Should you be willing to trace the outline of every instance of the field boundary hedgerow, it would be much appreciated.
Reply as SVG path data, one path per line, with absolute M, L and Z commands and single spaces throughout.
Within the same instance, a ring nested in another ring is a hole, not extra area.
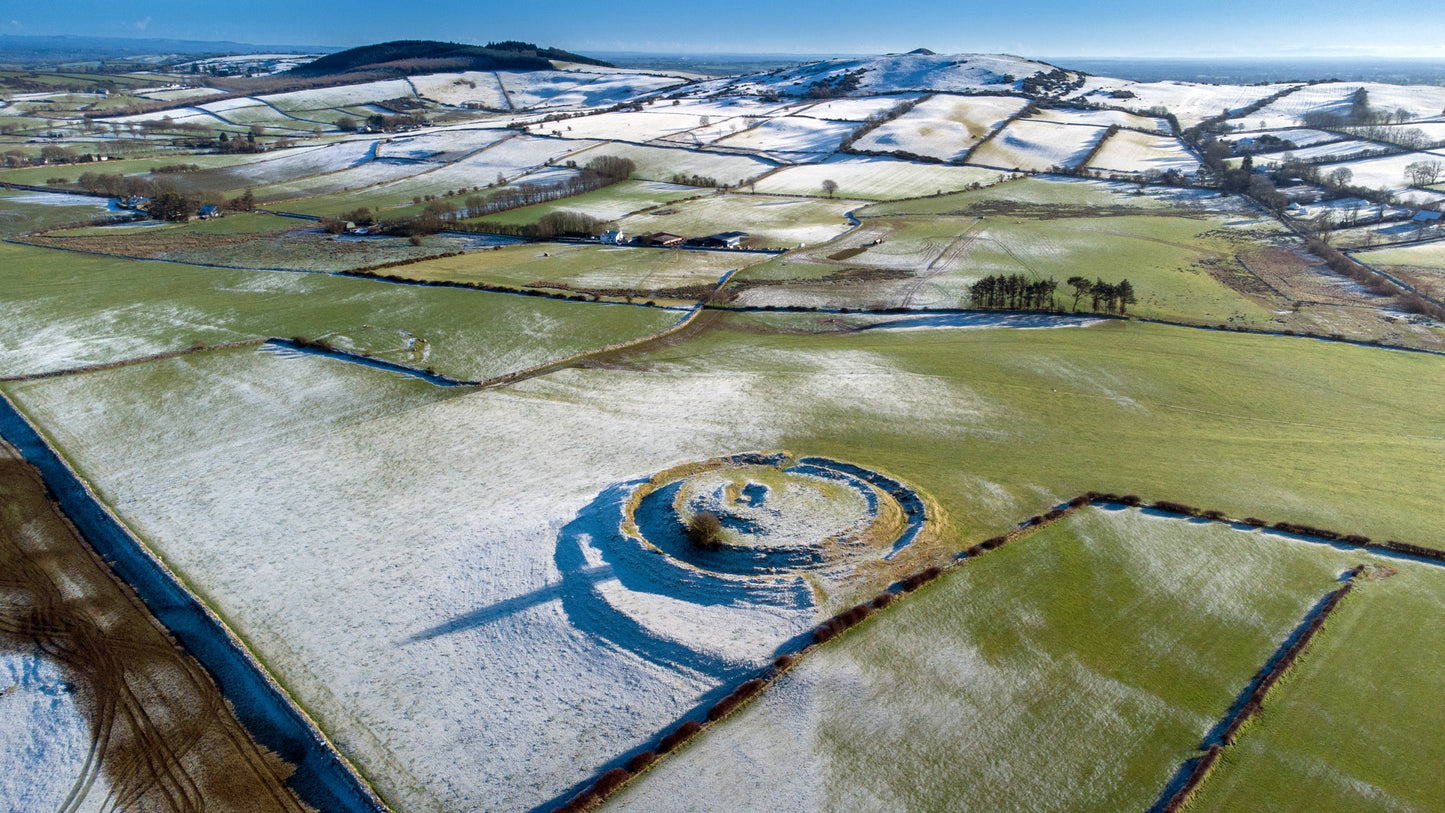
M 1269 522 L 1255 517 L 1232 519 L 1220 511 L 1199 509 L 1187 504 L 1164 500 L 1148 502 L 1137 495 L 1090 491 L 1025 520 L 1008 531 L 964 548 L 943 564 L 931 566 L 899 580 L 873 599 L 842 611 L 816 625 L 809 641 L 795 652 L 780 654 L 767 669 L 743 682 L 705 711 L 702 723 L 696 717 L 701 708 L 693 710 L 659 736 L 654 746 L 633 754 L 624 764 L 619 757 L 612 767 L 550 809 L 557 813 L 593 810 L 678 748 L 743 708 L 808 656 L 874 615 L 949 572 L 1089 506 L 1117 505 L 1193 522 L 1229 524 L 1241 529 L 1256 529 L 1305 541 L 1347 546 L 1445 567 L 1445 551 L 1392 540 L 1377 542 L 1367 537 L 1286 521 Z M 1149 813 L 1176 813 L 1212 769 L 1223 748 L 1232 745 L 1241 728 L 1259 712 L 1264 698 L 1297 660 L 1366 567 L 1360 565 L 1346 572 L 1344 585 L 1323 597 L 1254 677 L 1224 719 L 1206 734 L 1201 754 L 1185 760 Z
M 1147 813 L 1178 813 L 1187 806 L 1198 789 L 1208 777 L 1224 750 L 1234 745 L 1242 729 L 1262 711 L 1264 700 L 1289 670 L 1295 665 L 1344 597 L 1350 594 L 1356 582 L 1366 570 L 1362 563 L 1347 571 L 1343 577 L 1344 584 L 1324 596 L 1306 614 L 1301 622 L 1259 670 L 1223 719 L 1207 733 L 1200 747 L 1203 753 L 1185 760 Z

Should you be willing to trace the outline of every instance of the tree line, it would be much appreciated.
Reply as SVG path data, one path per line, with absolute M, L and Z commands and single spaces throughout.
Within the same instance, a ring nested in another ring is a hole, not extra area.
M 1058 300 L 1058 281 L 1052 278 L 1034 279 L 1022 274 L 1001 275 L 984 276 L 970 286 L 969 292 L 971 308 L 983 310 L 1037 310 L 1052 311 L 1061 310 Z M 1137 303 L 1137 295 L 1133 286 L 1126 278 L 1114 284 L 1099 278 L 1093 281 L 1080 276 L 1072 276 L 1066 282 L 1073 288 L 1072 307 L 1074 312 L 1079 312 L 1081 303 L 1086 301 L 1093 312 L 1126 314 L 1128 305 Z

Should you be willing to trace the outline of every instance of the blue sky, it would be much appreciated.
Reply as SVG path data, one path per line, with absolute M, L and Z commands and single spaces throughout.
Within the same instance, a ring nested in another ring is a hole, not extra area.
M 1045 0 L 898 0 L 732 0 L 723 4 L 651 0 L 624 2 L 557 0 L 398 2 L 394 0 L 149 0 L 0 0 L 0 31 L 11 34 L 147 37 L 347 46 L 398 38 L 446 39 L 469 42 L 516 38 L 581 51 L 880 53 L 927 47 L 939 52 L 1004 52 L 1032 56 L 1445 56 L 1445 16 L 1435 4 L 1362 0 L 1219 0 L 1189 4 L 1174 0 L 1116 0 L 1104 4 Z

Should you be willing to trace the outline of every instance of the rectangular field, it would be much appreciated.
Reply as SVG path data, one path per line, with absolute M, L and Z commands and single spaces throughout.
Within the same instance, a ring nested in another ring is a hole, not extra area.
M 1056 166 L 1067 168 L 1072 167 L 1085 158 L 1105 132 L 1103 127 L 1069 126 L 1025 119 L 1013 122 L 975 151 L 969 160 L 970 164 L 994 168 L 1046 171 Z
M 1109 172 L 1134 173 L 1147 176 L 1156 176 L 1165 172 L 1193 173 L 1201 164 L 1178 138 L 1156 136 L 1130 130 L 1121 130 L 1107 140 L 1104 145 L 1089 163 L 1089 168 Z
M 822 185 L 824 181 L 831 180 L 838 185 L 836 194 L 846 198 L 881 200 L 904 199 L 960 190 L 972 184 L 992 184 L 1010 176 L 1005 173 L 973 167 L 956 167 L 916 163 L 887 158 L 850 156 L 836 156 L 821 163 L 785 168 L 769 175 L 750 188 L 762 193 L 820 196 L 827 194 Z
M 24 246 L 0 245 L 0 287 L 7 291 L 7 318 L 0 323 L 0 376 L 22 375 L 184 349 L 194 342 L 219 343 L 266 336 L 325 338 L 337 345 L 465 379 L 487 378 L 592 347 L 651 333 L 676 320 L 675 313 L 627 306 L 594 305 L 469 291 L 409 286 L 307 273 L 231 270 L 90 256 Z
M 1445 689 L 1435 665 L 1445 656 L 1445 641 L 1436 632 L 1445 613 L 1445 582 L 1438 568 L 1416 564 L 1390 563 L 1401 572 L 1380 582 L 1362 582 L 1334 613 L 1293 673 L 1267 697 L 1264 715 L 1246 727 L 1229 756 L 1212 773 L 1189 808 L 1199 811 L 1309 807 L 1321 810 L 1433 810 L 1445 807 L 1445 789 L 1429 766 L 1445 757 L 1439 738 L 1445 719 L 1437 699 Z
M 782 247 L 825 242 L 847 231 L 851 225 L 845 214 L 857 206 L 856 202 L 840 200 L 801 199 L 747 194 L 716 194 L 694 200 L 682 202 L 651 213 L 636 214 L 618 221 L 617 227 L 626 234 L 665 232 L 686 237 L 701 237 L 727 231 L 742 230 L 752 236 L 754 245 L 766 247 Z
M 688 808 L 725 795 L 743 808 L 829 811 L 870 808 L 1020 811 L 1111 811 L 1149 808 L 1181 760 L 1190 753 L 1315 600 L 1330 588 L 1348 558 L 1323 546 L 1257 541 L 1229 528 L 1090 509 L 968 565 L 817 651 L 749 707 L 647 774 L 613 803 L 614 810 Z
M 885 152 L 903 151 L 950 161 L 960 157 L 1008 118 L 1019 112 L 1027 101 L 1016 97 L 981 97 L 938 95 L 919 104 L 903 116 L 881 126 L 857 141 L 855 145 L 858 149 Z

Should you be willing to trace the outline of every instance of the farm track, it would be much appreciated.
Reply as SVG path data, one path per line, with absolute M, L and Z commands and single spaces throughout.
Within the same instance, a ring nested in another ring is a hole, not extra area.
M 922 289 L 936 278 L 948 273 L 952 265 L 967 255 L 981 237 L 972 233 L 980 224 L 982 220 L 976 220 L 967 229 L 939 252 L 921 273 L 908 283 L 900 299 L 900 304 L 905 307 L 910 307 L 915 297 Z
M 0 555 L 16 550 L 57 571 L 44 582 L 8 582 L 21 568 L 0 568 L 0 582 L 21 596 L 18 618 L 0 633 L 25 636 L 94 692 L 86 698 L 96 745 L 66 804 L 75 809 L 91 791 L 98 771 L 105 776 L 111 793 L 102 809 L 179 810 L 311 810 L 299 797 L 325 811 L 379 811 L 383 806 L 294 701 L 279 687 L 244 645 L 106 506 L 6 397 L 0 396 L 0 452 L 0 469 L 13 462 L 31 482 L 30 490 L 44 499 L 37 512 L 59 530 L 42 537 L 15 534 L 0 525 Z M 62 583 L 73 593 L 79 585 L 87 600 L 56 599 Z M 0 520 L 18 503 L 0 500 Z M 14 477 L 0 479 L 0 489 L 13 488 Z M 196 804 L 198 788 L 207 788 L 204 804 Z M 268 746 L 295 764 L 289 767 Z
M 169 634 L 90 548 L 56 504 L 48 499 L 43 478 L 12 446 L 0 440 L 0 492 L 5 498 L 0 514 L 0 582 L 9 600 L 0 607 L 0 640 L 23 649 L 39 647 L 80 688 L 76 695 L 90 723 L 92 747 L 60 810 L 73 811 L 99 803 L 100 809 L 189 812 L 210 810 L 300 813 L 309 810 L 285 783 L 293 769 L 253 741 L 237 721 L 214 682 L 192 658 L 174 644 Z M 97 780 L 103 776 L 107 790 L 104 801 L 92 798 Z M 63 591 L 62 585 L 81 594 L 81 601 Z

